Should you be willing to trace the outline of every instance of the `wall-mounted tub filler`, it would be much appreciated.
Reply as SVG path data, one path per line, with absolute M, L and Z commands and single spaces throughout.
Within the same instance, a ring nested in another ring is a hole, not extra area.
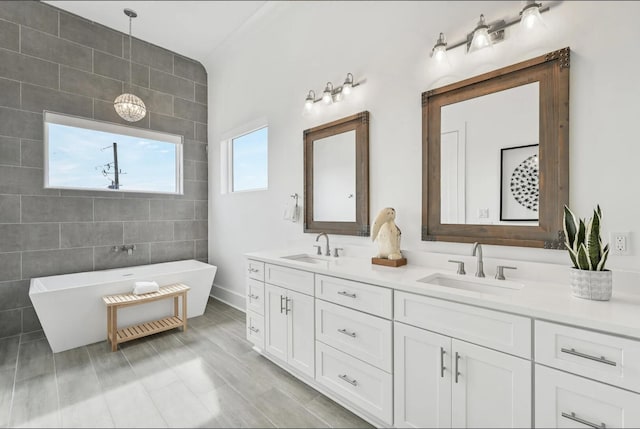
M 132 245 L 113 246 L 112 250 L 113 252 L 126 251 L 128 255 L 132 255 L 134 250 L 136 250 L 136 245 L 134 244 L 130 244 Z

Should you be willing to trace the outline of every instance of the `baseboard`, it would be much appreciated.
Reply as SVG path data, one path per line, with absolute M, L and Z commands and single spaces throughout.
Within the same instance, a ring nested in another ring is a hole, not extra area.
M 214 283 L 211 291 L 210 296 L 222 302 L 243 312 L 246 312 L 246 300 L 244 295 L 235 291 L 225 288 Z

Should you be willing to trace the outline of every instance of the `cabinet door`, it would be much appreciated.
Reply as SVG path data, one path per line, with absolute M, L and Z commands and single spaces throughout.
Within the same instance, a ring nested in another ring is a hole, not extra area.
M 548 368 L 540 365 L 536 365 L 535 379 L 536 383 L 536 392 L 535 421 L 536 427 L 546 427 L 567 428 L 578 427 L 635 428 L 640 427 L 640 395 L 574 375 Z
M 286 362 L 287 358 L 287 316 L 285 312 L 286 290 L 282 288 L 267 284 L 265 287 L 265 300 L 266 306 L 265 325 L 265 349 L 269 354 Z
M 452 364 L 453 368 L 452 399 L 452 427 L 531 427 L 531 408 L 532 404 L 531 391 L 532 370 L 530 361 L 453 339 L 452 344 Z
M 290 365 L 310 377 L 314 377 L 315 369 L 314 310 L 314 297 L 287 290 L 287 294 L 286 311 L 288 319 L 288 351 L 287 360 Z
M 430 428 L 443 427 L 451 427 L 451 338 L 396 322 L 394 326 L 394 381 L 395 413 L 394 427 Z

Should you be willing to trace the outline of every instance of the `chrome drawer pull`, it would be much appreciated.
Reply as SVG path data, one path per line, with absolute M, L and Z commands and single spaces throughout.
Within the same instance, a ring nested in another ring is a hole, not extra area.
M 348 336 L 353 337 L 351 338 L 356 338 L 356 333 L 354 332 L 350 332 L 345 329 L 338 329 L 337 331 Z
M 288 297 L 287 296 L 285 303 L 285 314 L 288 315 L 288 314 L 291 310 L 289 303 L 292 302 L 292 299 Z
M 259 272 L 259 270 L 258 269 L 250 268 L 252 267 L 248 268 L 248 272 L 250 273 Z
M 578 417 L 576 415 L 574 412 L 568 413 L 563 412 L 561 413 L 562 417 L 563 417 L 573 421 L 577 422 L 595 429 L 605 429 L 606 427 L 605 423 L 597 424 L 588 421 Z
M 573 348 L 569 349 L 565 348 L 561 348 L 561 352 L 576 356 L 587 359 L 613 366 L 617 366 L 616 362 L 606 359 L 604 356 L 598 357 L 583 353 L 577 351 Z
M 446 368 L 444 364 L 444 356 L 446 353 L 446 352 L 442 346 L 440 349 L 440 358 L 441 374 L 441 378 L 444 378 L 445 374 L 445 370 Z
M 358 385 L 357 380 L 349 378 L 346 374 L 342 374 L 344 375 L 338 375 L 339 378 L 354 386 L 356 386 Z
M 356 298 L 356 294 L 355 293 L 351 293 L 344 291 L 339 291 L 337 292 L 340 296 L 341 295 L 351 298 Z
M 459 379 L 459 377 L 461 374 L 459 371 L 459 364 L 460 356 L 458 352 L 456 352 L 455 355 L 455 383 L 458 383 Z
M 252 332 L 257 333 L 259 332 L 259 329 L 252 326 L 249 328 Z
M 260 297 L 256 295 L 252 294 L 248 294 L 248 297 L 251 299 L 259 299 Z
M 283 313 L 285 310 L 285 306 L 284 302 L 286 298 L 285 296 L 281 295 L 280 298 L 280 313 Z

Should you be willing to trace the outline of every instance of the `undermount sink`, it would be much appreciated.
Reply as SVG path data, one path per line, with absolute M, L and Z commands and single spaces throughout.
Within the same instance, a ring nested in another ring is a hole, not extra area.
M 463 290 L 498 295 L 508 295 L 517 292 L 523 288 L 524 284 L 506 280 L 497 280 L 482 278 L 475 278 L 468 279 L 460 275 L 450 275 L 438 273 L 418 280 L 419 282 Z
M 283 256 L 282 258 L 296 261 L 315 264 L 319 264 L 328 262 L 328 259 L 322 257 L 318 255 L 302 254 L 297 254 L 295 255 Z

